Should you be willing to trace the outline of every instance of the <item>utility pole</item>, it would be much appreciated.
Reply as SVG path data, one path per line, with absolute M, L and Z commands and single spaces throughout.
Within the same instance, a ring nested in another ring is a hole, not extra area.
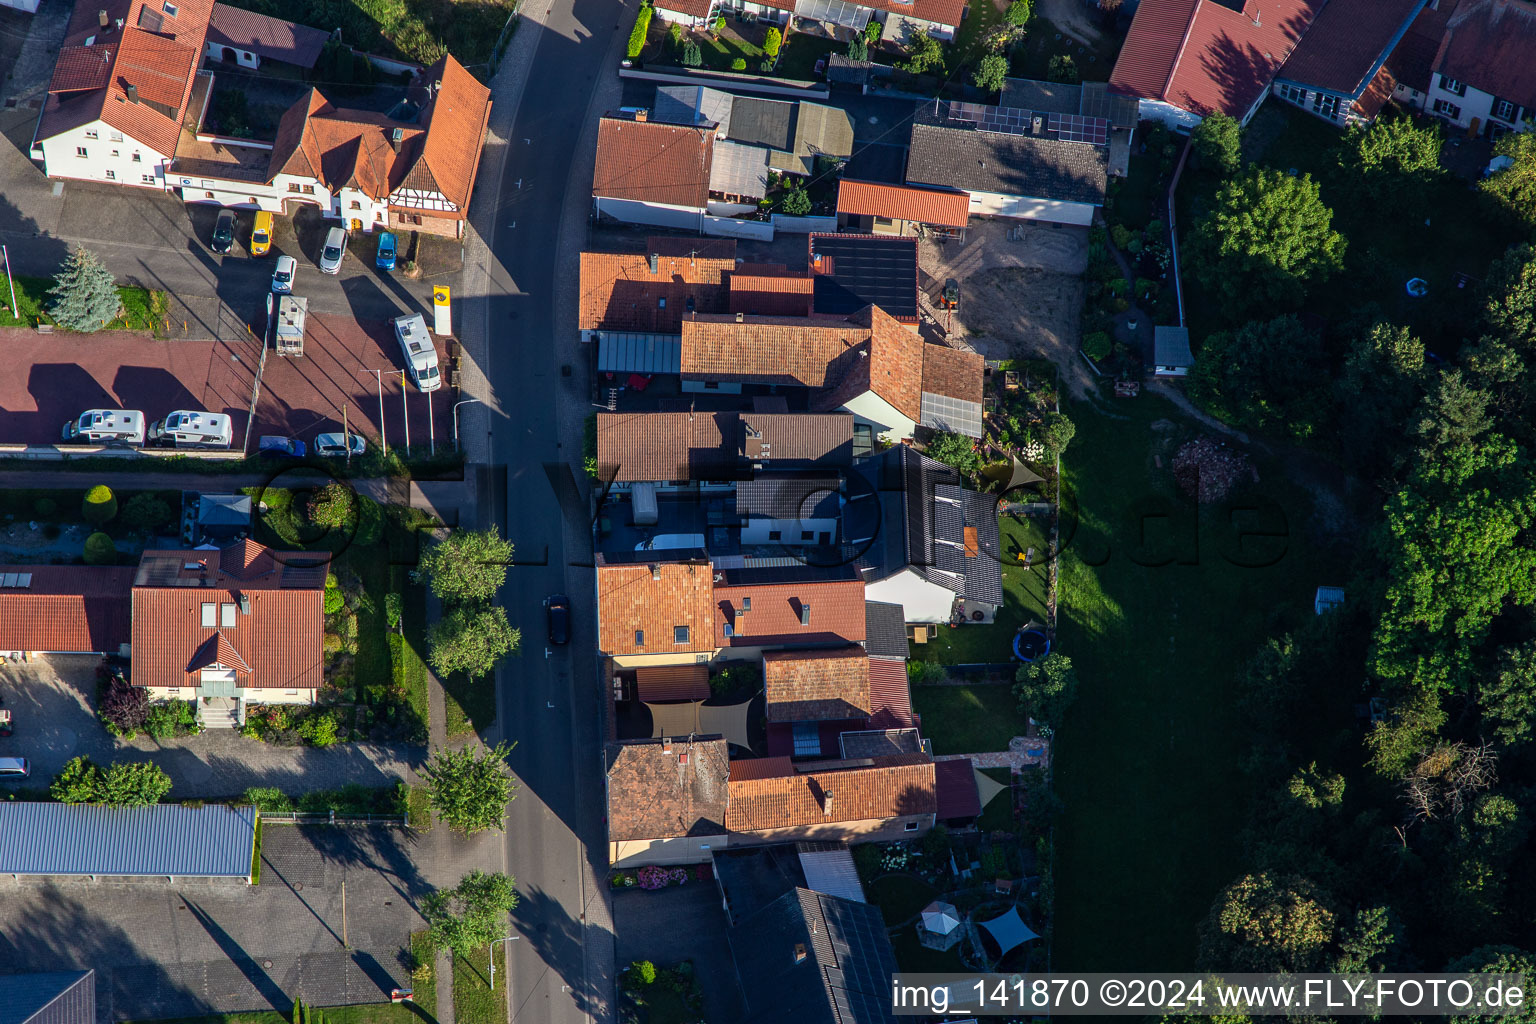
M 378 392 L 380 433 L 381 445 L 383 454 L 387 455 L 388 451 L 386 428 L 385 427 L 384 406 L 382 394 L 382 371 L 376 370 L 376 379 L 378 383 Z
M 406 373 L 402 369 L 401 373 L 402 387 L 402 404 L 405 428 L 407 455 L 409 452 L 410 445 L 409 428 L 409 420 L 407 396 L 408 387 Z
M 350 948 L 348 937 L 346 907 L 346 882 L 344 877 L 341 885 L 342 907 L 342 940 L 343 948 Z

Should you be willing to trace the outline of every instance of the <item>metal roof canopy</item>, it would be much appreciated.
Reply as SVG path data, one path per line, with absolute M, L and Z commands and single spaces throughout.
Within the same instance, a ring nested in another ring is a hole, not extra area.
M 797 846 L 798 857 L 806 880 L 806 887 L 818 892 L 862 903 L 867 902 L 850 850 L 844 845 L 826 843 L 804 843 Z
M 679 374 L 681 364 L 681 335 L 670 335 L 605 331 L 600 334 L 598 368 L 600 372 L 653 374 L 658 373 Z
M 257 817 L 255 808 L 218 805 L 191 807 L 169 804 L 125 808 L 49 803 L 0 803 L 0 874 L 35 875 L 158 876 L 249 878 Z

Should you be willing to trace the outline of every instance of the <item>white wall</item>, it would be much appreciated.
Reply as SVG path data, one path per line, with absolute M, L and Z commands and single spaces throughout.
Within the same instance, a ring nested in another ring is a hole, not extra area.
M 594 197 L 594 203 L 597 213 L 622 222 L 699 231 L 703 214 L 701 209 L 603 197 Z
M 708 18 L 695 17 L 681 12 L 668 9 L 662 6 L 654 6 L 654 14 L 669 24 L 678 24 L 690 28 L 704 28 L 708 23 Z
M 359 230 L 370 232 L 376 229 L 386 230 L 388 210 L 387 199 L 381 202 L 354 188 L 345 187 L 337 194 L 331 215 L 341 218 L 349 230 Z M 361 222 L 354 228 L 354 220 Z
M 956 596 L 953 591 L 930 582 L 909 568 L 884 580 L 866 585 L 865 592 L 867 601 L 891 603 L 903 605 L 905 622 L 931 623 L 948 623 Z
M 634 868 L 650 864 L 663 865 L 692 864 L 708 862 L 713 851 L 728 847 L 730 836 L 718 835 L 653 840 L 631 840 L 610 842 L 610 867 L 619 869 Z
M 160 189 L 164 188 L 164 169 L 169 159 L 99 120 L 89 124 L 37 142 L 43 153 L 46 174 L 50 177 L 102 181 Z M 82 158 L 76 151 L 83 147 L 88 154 Z M 152 177 L 152 181 L 143 180 L 146 175 Z
M 1182 109 L 1162 100 L 1141 98 L 1139 102 L 1138 117 L 1144 120 L 1157 120 L 1172 128 L 1191 129 L 1203 120 L 1202 116 Z
M 741 544 L 760 545 L 773 545 L 778 544 L 792 546 L 816 542 L 817 536 L 809 541 L 802 539 L 802 532 L 810 532 L 818 536 L 822 533 L 829 533 L 835 542 L 839 535 L 837 519 L 780 520 L 763 517 L 751 517 L 741 526 L 740 539 Z M 776 539 L 769 536 L 771 532 L 778 532 L 781 536 Z
M 239 66 L 251 69 L 259 67 L 260 59 L 255 53 L 236 47 L 227 47 L 234 52 Z M 205 48 L 205 54 L 208 59 L 223 64 L 225 44 L 208 41 Z
M 237 694 L 249 703 L 306 705 L 314 703 L 317 690 L 309 688 L 299 688 L 291 693 L 283 688 L 246 688 L 237 690 Z M 151 701 L 182 700 L 187 701 L 198 699 L 201 693 L 191 686 L 182 688 L 149 686 L 145 689 Z
M 1442 87 L 1442 75 L 1436 73 L 1431 76 L 1429 88 L 1421 101 L 1424 110 L 1462 128 L 1470 128 L 1474 118 L 1478 123 L 1479 134 L 1486 134 L 1490 124 L 1517 131 L 1531 131 L 1530 118 L 1536 118 L 1536 110 L 1527 109 L 1523 110 L 1525 121 L 1514 122 L 1492 117 L 1492 111 L 1496 97 L 1465 82 L 1465 96 L 1460 96 Z M 1436 109 L 1437 101 L 1455 105 L 1458 109 L 1458 116 L 1453 118 L 1449 113 Z M 1516 102 L 1514 116 L 1519 117 L 1522 112 L 1520 105 Z
M 993 216 L 1086 226 L 1091 225 L 1096 207 L 1090 204 L 1011 196 L 996 193 L 971 191 L 969 195 L 969 206 L 968 211 L 971 216 Z
M 856 422 L 870 424 L 877 435 L 893 442 L 913 436 L 917 423 L 896 409 L 873 391 L 858 396 L 844 405 L 841 410 L 852 413 Z

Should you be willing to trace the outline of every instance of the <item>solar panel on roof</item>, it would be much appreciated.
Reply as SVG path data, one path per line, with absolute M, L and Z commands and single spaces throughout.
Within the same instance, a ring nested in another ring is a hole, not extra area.
M 1108 121 L 1102 118 L 1073 115 L 1050 114 L 1048 123 L 1049 129 L 1057 134 L 1057 138 L 1062 141 L 1084 143 L 1101 146 L 1108 145 Z

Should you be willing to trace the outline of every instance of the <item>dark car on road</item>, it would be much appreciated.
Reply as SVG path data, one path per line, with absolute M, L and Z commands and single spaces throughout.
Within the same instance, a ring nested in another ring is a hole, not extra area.
M 396 269 L 397 253 L 397 240 L 394 234 L 386 231 L 379 234 L 376 255 L 376 267 L 381 270 L 392 271 Z
M 213 231 L 211 242 L 212 251 L 219 254 L 226 254 L 230 252 L 234 240 L 235 215 L 232 210 L 221 209 L 217 217 Z
M 306 446 L 303 441 L 289 437 L 273 435 L 264 435 L 259 438 L 258 451 L 261 456 L 280 458 L 303 458 L 306 454 Z
M 564 645 L 569 641 L 570 609 L 569 601 L 566 596 L 557 594 L 546 599 L 545 604 L 547 612 L 549 642 L 554 645 Z

